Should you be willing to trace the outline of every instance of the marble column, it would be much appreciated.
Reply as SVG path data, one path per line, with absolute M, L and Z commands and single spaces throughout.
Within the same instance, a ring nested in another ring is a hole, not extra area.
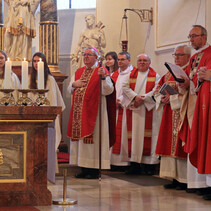
M 40 51 L 44 53 L 46 56 L 48 65 L 52 74 L 54 77 L 57 83 L 62 94 L 63 96 L 63 87 L 64 81 L 68 76 L 61 72 L 58 65 L 59 61 L 59 41 L 58 43 L 59 37 L 59 33 L 57 15 L 57 0 L 41 0 L 40 11 L 41 9 L 40 24 L 40 28 L 39 47 Z M 62 131 L 62 117 L 60 117 L 60 121 L 61 129 Z
M 3 0 L 0 0 L 0 50 L 4 50 L 4 43 L 3 28 Z
M 52 1 L 46 0 L 41 0 L 41 4 L 40 9 L 41 7 L 40 26 L 40 34 L 39 41 L 40 45 L 39 47 L 41 52 L 43 52 L 46 56 L 49 67 L 52 73 L 53 72 L 59 72 L 58 61 L 59 46 L 58 45 L 58 35 L 59 29 L 58 31 L 57 11 L 57 0 L 50 0 Z

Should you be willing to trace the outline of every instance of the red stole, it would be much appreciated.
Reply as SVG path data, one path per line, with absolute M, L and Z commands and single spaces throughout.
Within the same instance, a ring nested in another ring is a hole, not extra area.
M 145 110 L 145 127 L 144 138 L 143 155 L 148 156 L 150 155 L 151 151 L 151 147 L 152 129 L 152 124 L 153 114 L 153 110 L 149 111 L 146 108 Z M 147 78 L 146 89 L 146 93 L 150 92 L 154 88 L 156 79 L 156 73 L 150 66 Z M 131 145 L 132 139 L 131 141 L 132 135 L 132 110 L 127 110 L 127 115 L 128 123 L 130 124 L 127 124 L 128 130 L 128 134 L 130 134 L 130 140 L 128 143 L 129 154 L 131 157 Z M 131 72 L 130 77 L 130 87 L 133 91 L 135 89 L 136 81 L 138 74 L 138 69 L 135 69 Z
M 163 156 L 174 157 L 183 158 L 187 158 L 187 154 L 184 152 L 184 148 L 182 145 L 182 141 L 179 139 L 178 134 L 179 126 L 181 122 L 180 115 L 180 109 L 175 110 L 171 110 L 171 108 L 170 104 L 165 104 L 164 107 L 162 118 L 160 126 L 159 132 L 156 149 L 155 153 L 158 155 Z M 178 86 L 177 88 L 176 82 L 170 72 L 167 72 L 160 80 L 156 89 L 155 93 L 157 94 L 164 83 L 168 84 L 178 91 Z
M 111 77 L 113 80 L 116 85 L 117 78 L 118 80 L 119 73 L 119 69 L 117 70 L 113 73 Z
M 83 67 L 79 69 L 78 69 L 75 74 L 75 80 L 82 79 L 86 79 L 87 83 L 85 87 L 77 88 L 74 91 L 72 101 L 72 106 L 71 108 L 69 120 L 67 134 L 72 140 L 75 140 L 82 139 L 86 137 L 90 137 L 90 139 L 86 141 L 92 143 L 92 137 L 94 129 L 98 111 L 99 95 L 99 81 L 98 68 L 90 69 L 89 70 L 84 67 Z

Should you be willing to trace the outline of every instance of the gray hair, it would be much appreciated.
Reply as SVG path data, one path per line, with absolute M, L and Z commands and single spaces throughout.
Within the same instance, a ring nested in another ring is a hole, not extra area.
M 98 50 L 95 48 L 90 46 L 85 48 L 84 49 L 84 53 L 86 49 L 87 51 L 88 49 L 92 50 L 92 51 L 98 58 L 99 55 Z
M 141 55 L 144 55 L 148 57 L 151 64 L 151 57 L 149 55 L 142 53 L 143 54 L 139 54 L 137 57 L 137 61 L 138 59 Z
M 185 44 L 180 44 L 176 46 L 174 50 L 174 52 L 179 48 L 183 48 L 184 49 L 184 53 L 188 55 L 191 55 L 191 47 Z
M 201 33 L 202 35 L 206 35 L 207 37 L 207 32 L 206 28 L 202 27 L 204 26 L 198 25 L 192 25 L 193 29 L 194 28 L 196 27 L 201 29 Z
M 131 58 L 130 53 L 126 52 L 127 51 L 123 51 L 117 54 L 120 55 L 125 55 L 127 59 L 130 59 Z

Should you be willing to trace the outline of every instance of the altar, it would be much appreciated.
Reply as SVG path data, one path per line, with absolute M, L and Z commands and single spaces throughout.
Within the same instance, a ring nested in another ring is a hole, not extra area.
M 37 205 L 52 205 L 52 196 L 47 187 L 47 152 L 48 124 L 54 121 L 57 115 L 61 113 L 61 107 L 51 106 L 0 106 L 0 206 Z

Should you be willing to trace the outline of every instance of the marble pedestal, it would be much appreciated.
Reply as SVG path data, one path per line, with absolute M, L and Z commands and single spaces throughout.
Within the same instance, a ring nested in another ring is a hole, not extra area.
M 58 114 L 61 113 L 61 107 L 45 106 L 0 106 L 0 206 L 37 205 L 52 205 L 52 197 L 51 193 L 47 188 L 47 136 L 48 123 L 53 122 Z

